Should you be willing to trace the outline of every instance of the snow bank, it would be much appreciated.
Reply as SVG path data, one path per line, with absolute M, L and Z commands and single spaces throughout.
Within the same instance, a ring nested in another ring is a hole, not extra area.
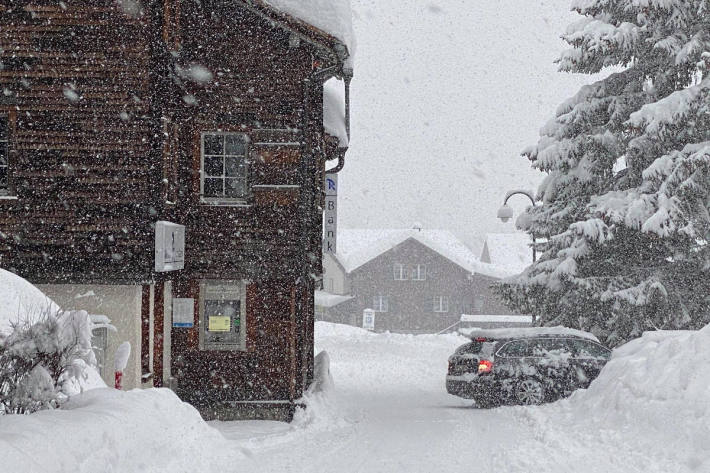
M 48 297 L 37 288 L 24 279 L 8 271 L 0 269 L 0 334 L 8 334 L 12 324 L 21 320 L 29 320 L 36 319 L 39 315 L 47 313 L 55 313 L 59 311 L 59 307 Z
M 62 409 L 42 412 L 27 416 L 5 416 L 0 423 L 0 451 L 2 455 L 2 471 L 31 473 L 62 472 L 183 472 L 224 471 L 239 464 L 240 470 L 253 471 L 239 448 L 229 444 L 219 432 L 206 424 L 193 407 L 180 401 L 172 391 L 165 389 L 133 390 L 126 392 L 109 389 L 98 389 L 73 397 Z
M 347 325 L 322 322 L 316 322 L 315 327 L 316 350 L 326 350 L 330 356 L 330 365 L 336 392 L 340 397 L 347 397 L 358 391 L 367 391 L 362 394 L 366 397 L 384 395 L 393 399 L 406 398 L 425 392 L 441 392 L 443 388 L 443 380 L 447 369 L 448 357 L 456 348 L 470 340 L 456 334 L 445 334 L 439 335 L 425 334 L 419 335 L 388 333 L 374 333 L 364 329 Z
M 518 408 L 517 415 L 535 427 L 537 434 L 536 442 L 543 442 L 550 447 L 550 462 L 559 461 L 566 465 L 572 457 L 577 462 L 584 458 L 596 462 L 593 457 L 600 452 L 611 455 L 601 463 L 608 465 L 620 462 L 612 456 L 620 447 L 631 456 L 623 462 L 632 462 L 639 471 L 691 472 L 710 472 L 710 457 L 707 453 L 710 435 L 710 325 L 699 331 L 666 331 L 650 332 L 614 350 L 612 357 L 599 376 L 588 389 L 575 392 L 572 397 L 550 405 L 533 408 Z M 567 445 L 566 451 L 556 452 L 555 444 Z M 589 471 L 609 471 L 601 464 Z M 586 442 L 595 445 L 594 449 L 584 449 Z

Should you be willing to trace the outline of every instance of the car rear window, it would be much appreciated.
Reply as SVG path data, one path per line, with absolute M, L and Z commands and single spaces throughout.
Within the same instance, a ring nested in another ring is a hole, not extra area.
M 529 356 L 529 349 L 527 340 L 514 340 L 503 345 L 497 353 L 497 355 L 505 357 L 522 357 Z
M 480 353 L 484 342 L 478 341 L 474 341 L 463 345 L 456 350 L 456 354 L 475 354 Z

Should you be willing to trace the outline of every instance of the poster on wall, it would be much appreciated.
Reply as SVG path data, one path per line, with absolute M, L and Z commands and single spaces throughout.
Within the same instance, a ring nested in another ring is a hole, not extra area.
M 173 327 L 184 328 L 192 328 L 194 325 L 194 298 L 172 298 L 172 305 Z

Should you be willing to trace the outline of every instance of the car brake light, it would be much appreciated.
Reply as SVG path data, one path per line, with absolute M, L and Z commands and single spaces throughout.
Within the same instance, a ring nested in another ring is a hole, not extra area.
M 491 361 L 487 360 L 480 360 L 479 362 L 478 369 L 478 373 L 481 374 L 486 373 L 490 373 L 492 370 L 493 363 Z
M 486 342 L 487 339 L 484 337 L 478 337 L 474 339 L 476 340 L 474 341 L 479 342 Z

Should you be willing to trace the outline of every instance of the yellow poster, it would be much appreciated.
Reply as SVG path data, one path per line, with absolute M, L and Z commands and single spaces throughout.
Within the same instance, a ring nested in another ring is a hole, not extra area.
M 226 332 L 230 331 L 230 316 L 209 316 L 208 329 L 211 332 Z

